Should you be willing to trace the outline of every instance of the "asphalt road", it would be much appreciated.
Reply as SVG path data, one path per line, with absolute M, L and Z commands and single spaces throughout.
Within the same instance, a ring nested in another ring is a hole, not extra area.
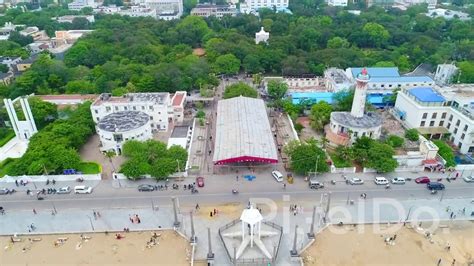
M 174 190 L 146 192 L 138 192 L 136 188 L 112 188 L 110 181 L 104 181 L 95 187 L 93 194 L 83 195 L 68 194 L 64 195 L 46 195 L 45 199 L 40 201 L 34 196 L 29 196 L 22 192 L 18 192 L 12 195 L 0 195 L 0 205 L 7 210 L 26 210 L 34 208 L 38 210 L 55 208 L 59 209 L 96 209 L 119 208 L 143 208 L 155 206 L 171 206 L 171 196 L 179 197 L 180 206 L 194 206 L 197 202 L 201 205 L 207 205 L 231 203 L 247 203 L 250 198 L 267 198 L 279 202 L 283 201 L 285 195 L 289 196 L 291 201 L 311 205 L 319 201 L 323 193 L 331 192 L 332 202 L 341 204 L 349 199 L 358 200 L 361 193 L 367 193 L 367 199 L 380 198 L 390 198 L 398 200 L 415 199 L 433 199 L 474 198 L 474 183 L 467 183 L 459 179 L 452 182 L 444 182 L 446 190 L 433 195 L 426 188 L 426 184 L 417 184 L 412 181 L 402 185 L 391 185 L 390 190 L 382 186 L 378 186 L 369 181 L 362 185 L 347 185 L 343 182 L 339 182 L 335 185 L 328 184 L 324 189 L 310 190 L 302 181 L 298 186 L 290 185 L 285 189 L 276 182 L 272 182 L 265 186 L 257 184 L 231 182 L 224 180 L 212 183 L 207 182 L 205 188 L 199 188 L 199 193 L 193 195 L 187 190 Z M 232 187 L 239 187 L 239 194 L 235 195 L 231 193 Z

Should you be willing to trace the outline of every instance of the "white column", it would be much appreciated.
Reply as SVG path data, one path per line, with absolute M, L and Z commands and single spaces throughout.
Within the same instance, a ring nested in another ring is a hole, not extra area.
M 254 226 L 256 225 L 252 224 L 250 230 L 251 228 L 250 236 L 251 240 L 250 238 L 250 243 L 251 247 L 253 247 L 254 235 Z
M 16 136 L 20 139 L 22 139 L 24 138 L 20 135 L 18 127 L 18 119 L 15 112 L 14 107 L 11 100 L 9 99 L 4 99 L 5 108 L 6 108 L 11 124 Z
M 241 225 L 242 229 L 242 241 L 244 241 L 245 233 L 244 221 L 243 220 Z
M 25 117 L 26 117 L 28 113 L 29 119 L 29 123 L 30 123 L 33 130 L 32 129 L 32 134 L 36 133 L 38 131 L 35 123 L 34 116 L 33 117 L 32 112 L 27 98 L 24 98 L 24 104 L 26 108 Z
M 367 82 L 362 80 L 356 79 L 357 85 L 356 85 L 354 97 L 351 111 L 351 115 L 355 117 L 363 117 L 364 114 L 366 97 Z
M 259 221 L 258 224 L 258 238 L 260 241 L 261 235 L 261 221 Z

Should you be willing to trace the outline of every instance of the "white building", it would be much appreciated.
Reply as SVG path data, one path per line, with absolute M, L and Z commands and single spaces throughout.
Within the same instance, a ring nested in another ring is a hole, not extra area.
M 468 13 L 467 13 L 460 11 L 451 10 L 440 8 L 431 8 L 433 9 L 429 9 L 427 13 L 425 13 L 425 15 L 433 18 L 442 17 L 447 20 L 455 19 L 466 20 L 470 20 L 471 18 Z
M 44 30 L 40 31 L 38 27 L 27 27 L 27 28 L 19 32 L 21 35 L 26 36 L 30 36 L 32 37 L 34 41 L 45 41 L 49 40 L 49 38 Z
M 86 7 L 97 8 L 99 5 L 99 3 L 97 3 L 93 0 L 74 0 L 74 1 L 68 4 L 68 9 L 71 10 L 79 11 L 84 8 Z
M 356 87 L 351 112 L 332 112 L 330 118 L 330 123 L 326 130 L 326 136 L 332 145 L 351 145 L 357 138 L 365 136 L 375 139 L 380 139 L 382 123 L 382 118 L 377 113 L 369 112 L 365 112 L 366 97 L 368 84 L 371 78 L 366 68 L 363 68 L 356 78 Z
M 120 12 L 122 10 L 121 7 L 118 7 L 114 5 L 111 5 L 107 6 L 100 6 L 94 9 L 93 10 L 94 13 L 111 14 L 116 14 Z
M 234 16 L 237 14 L 237 10 L 235 5 L 225 5 L 205 4 L 197 4 L 191 11 L 191 15 L 197 16 L 206 17 L 214 16 L 218 18 L 221 18 L 225 16 Z
M 346 0 L 328 0 L 327 2 L 329 6 L 340 6 L 344 7 L 348 5 L 348 1 Z
M 247 14 L 255 12 L 262 8 L 267 8 L 272 9 L 274 8 L 278 10 L 287 9 L 289 5 L 289 0 L 246 0 L 240 4 L 240 11 L 241 13 L 245 13 Z
M 436 90 L 430 87 L 423 88 L 403 89 L 398 94 L 394 110 L 395 115 L 404 122 L 406 127 L 411 128 L 416 128 L 422 135 L 427 135 L 431 138 L 440 138 L 444 135 L 449 134 L 451 142 L 458 147 L 461 153 L 474 153 L 474 85 L 464 85 Z
M 67 16 L 63 16 L 59 17 L 53 19 L 55 19 L 60 23 L 72 23 L 74 19 L 79 18 L 84 18 L 88 20 L 90 24 L 95 22 L 95 19 L 93 15 L 65 15 Z
M 184 149 L 188 150 L 189 145 L 191 141 L 192 129 L 188 126 L 175 126 L 171 135 L 169 139 L 168 140 L 167 148 L 169 148 L 174 145 L 180 146 Z
M 122 154 L 122 146 L 126 141 L 131 140 L 145 141 L 152 138 L 152 134 L 150 125 L 151 121 L 149 115 L 140 111 L 121 111 L 119 112 L 111 113 L 105 116 L 97 123 L 96 128 L 97 133 L 100 139 L 100 151 L 114 151 L 118 154 Z
M 140 111 L 149 115 L 150 121 L 150 126 L 152 131 L 167 131 L 169 127 L 169 123 L 179 123 L 183 121 L 186 92 L 178 92 L 171 98 L 169 93 L 131 93 L 127 94 L 122 97 L 114 97 L 109 94 L 101 94 L 91 106 L 91 110 L 94 122 L 97 123 L 105 116 L 112 113 L 126 111 Z
M 304 75 L 300 76 L 295 76 L 273 77 L 263 77 L 263 84 L 266 90 L 268 90 L 268 83 L 271 81 L 281 82 L 285 83 L 288 87 L 288 92 L 297 92 L 320 91 L 325 91 L 325 82 L 324 78 L 313 75 Z
M 434 80 L 428 76 L 401 76 L 397 67 L 370 67 L 366 69 L 370 74 L 371 78 L 368 90 L 371 93 L 389 93 L 394 90 L 399 89 L 419 87 L 427 87 L 434 86 L 435 84 Z M 361 72 L 362 68 L 356 68 L 350 68 L 346 69 L 346 76 L 354 83 L 359 72 Z
M 352 80 L 348 77 L 347 77 L 345 72 L 341 69 L 335 68 L 328 68 L 328 69 L 324 71 L 325 85 L 328 91 L 338 92 L 339 91 L 346 90 L 350 89 L 353 85 L 353 84 Z
M 414 5 L 427 4 L 428 4 L 428 9 L 431 9 L 436 8 L 437 0 L 395 0 L 394 6 L 400 6 L 406 8 Z
M 139 5 L 135 6 L 132 6 L 128 9 L 120 10 L 118 13 L 118 14 L 126 16 L 135 17 L 151 17 L 157 19 L 157 11 L 154 9 L 147 7 L 143 5 Z
M 261 30 L 259 32 L 255 33 L 255 43 L 258 44 L 261 42 L 268 43 L 268 40 L 270 36 L 270 33 L 265 31 L 263 26 L 262 28 L 261 26 Z
M 183 0 L 133 0 L 132 3 L 136 5 L 140 5 L 152 9 L 156 10 L 157 19 L 161 19 L 168 20 L 178 19 L 182 16 L 183 12 Z
M 437 84 L 441 86 L 446 85 L 453 82 L 452 81 L 453 77 L 458 73 L 458 69 L 453 63 L 451 64 L 438 64 L 436 72 L 434 78 Z

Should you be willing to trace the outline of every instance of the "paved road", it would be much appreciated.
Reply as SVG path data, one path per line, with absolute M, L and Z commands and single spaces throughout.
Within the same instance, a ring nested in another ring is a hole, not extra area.
M 451 199 L 462 198 L 466 199 L 474 198 L 474 184 L 465 182 L 459 179 L 451 182 L 445 182 L 446 190 L 435 195 L 431 195 L 425 184 L 417 184 L 412 181 L 404 185 L 392 185 L 389 190 L 382 186 L 378 186 L 369 180 L 363 185 L 347 185 L 341 181 L 335 185 L 327 184 L 324 189 L 310 190 L 305 182 L 301 181 L 284 189 L 280 184 L 263 180 L 250 182 L 242 180 L 236 181 L 234 177 L 214 177 L 214 179 L 208 178 L 205 187 L 200 189 L 199 194 L 192 194 L 186 189 L 148 192 L 138 192 L 136 187 L 127 187 L 115 188 L 111 180 L 103 181 L 95 187 L 94 192 L 89 195 L 77 195 L 73 194 L 63 195 L 46 195 L 46 200 L 38 201 L 35 196 L 28 196 L 23 192 L 18 192 L 12 195 L 1 195 L 1 206 L 8 210 L 47 209 L 55 208 L 60 209 L 129 208 L 143 208 L 155 206 L 167 206 L 171 204 L 171 196 L 179 197 L 181 206 L 193 206 L 197 203 L 204 205 L 221 204 L 238 202 L 245 203 L 252 197 L 265 198 L 281 202 L 284 196 L 288 195 L 291 201 L 311 204 L 313 202 L 319 201 L 323 193 L 331 192 L 333 202 L 340 202 L 350 200 L 358 200 L 361 193 L 366 193 L 368 199 L 375 198 L 390 198 L 399 200 L 420 199 Z M 235 187 L 241 192 L 237 195 L 232 195 L 231 190 Z

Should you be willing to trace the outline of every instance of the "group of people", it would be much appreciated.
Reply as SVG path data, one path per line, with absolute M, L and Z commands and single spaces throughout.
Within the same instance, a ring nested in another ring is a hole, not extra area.
M 21 186 L 26 186 L 28 183 L 28 181 L 19 180 L 21 181 L 15 180 L 15 184 L 18 188 L 21 184 Z
M 214 210 L 210 212 L 210 217 L 216 216 L 218 214 L 218 210 L 216 209 L 212 209 Z
M 94 219 L 98 220 L 96 219 L 101 217 L 101 216 L 100 212 L 96 211 L 93 211 L 93 212 Z
M 290 212 L 293 212 L 294 217 L 295 216 L 299 213 L 303 213 L 303 209 L 302 205 L 301 207 L 299 207 L 295 204 L 293 205 L 294 204 L 290 205 L 290 209 L 289 207 Z

